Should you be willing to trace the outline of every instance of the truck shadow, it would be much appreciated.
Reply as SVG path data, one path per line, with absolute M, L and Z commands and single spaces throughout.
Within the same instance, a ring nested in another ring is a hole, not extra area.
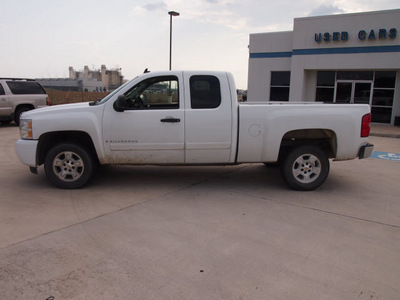
M 99 167 L 94 178 L 90 183 L 88 187 L 100 186 L 104 188 L 108 187 L 117 188 L 154 188 L 174 185 L 177 187 L 189 186 L 199 184 L 217 185 L 221 188 L 232 188 L 236 187 L 259 188 L 288 189 L 280 176 L 279 168 L 268 168 L 261 164 L 244 164 L 233 166 L 132 166 L 110 165 Z
M 0 128 L 7 128 L 14 127 L 18 127 L 15 123 L 11 122 L 13 123 L 7 123 L 9 124 L 4 123 L 0 123 Z

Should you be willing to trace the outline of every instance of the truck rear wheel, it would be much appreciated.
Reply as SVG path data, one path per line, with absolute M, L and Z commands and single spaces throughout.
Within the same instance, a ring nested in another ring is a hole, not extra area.
M 44 165 L 46 175 L 51 182 L 58 187 L 65 189 L 75 189 L 80 188 L 87 184 L 92 177 L 95 165 L 89 152 L 84 148 L 75 144 L 64 143 L 54 146 L 47 154 L 45 158 Z
M 286 183 L 295 190 L 307 191 L 315 189 L 324 183 L 329 173 L 329 160 L 325 152 L 315 146 L 299 146 L 288 153 L 281 166 L 281 173 Z

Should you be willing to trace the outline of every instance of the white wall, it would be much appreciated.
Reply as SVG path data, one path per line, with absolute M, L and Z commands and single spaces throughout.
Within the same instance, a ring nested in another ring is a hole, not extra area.
M 279 58 L 249 58 L 249 65 L 248 88 L 248 101 L 268 101 L 270 92 L 271 71 L 291 71 L 291 57 L 281 57 Z M 276 33 L 250 34 L 250 43 L 249 47 L 250 53 L 271 53 L 292 52 L 292 40 L 293 32 L 280 32 Z

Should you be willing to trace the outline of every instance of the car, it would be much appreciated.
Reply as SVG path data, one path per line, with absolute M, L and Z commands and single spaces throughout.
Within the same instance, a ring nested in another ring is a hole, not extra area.
M 0 78 L 0 123 L 7 124 L 14 121 L 16 125 L 19 125 L 20 118 L 23 112 L 49 105 L 49 98 L 45 90 L 39 83 L 32 79 L 12 78 Z

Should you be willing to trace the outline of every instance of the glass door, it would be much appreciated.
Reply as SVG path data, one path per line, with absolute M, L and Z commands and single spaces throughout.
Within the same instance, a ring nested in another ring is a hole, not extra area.
M 337 82 L 336 85 L 336 91 L 335 102 L 340 103 L 351 103 L 353 87 L 352 89 L 352 82 Z
M 335 98 L 335 102 L 340 103 L 353 103 L 360 104 L 358 103 L 366 104 L 370 104 L 371 100 L 371 95 L 372 81 L 339 81 L 339 79 L 336 83 Z
M 354 85 L 354 102 L 352 103 L 361 104 L 370 104 L 371 100 L 371 94 L 372 82 L 355 82 Z

